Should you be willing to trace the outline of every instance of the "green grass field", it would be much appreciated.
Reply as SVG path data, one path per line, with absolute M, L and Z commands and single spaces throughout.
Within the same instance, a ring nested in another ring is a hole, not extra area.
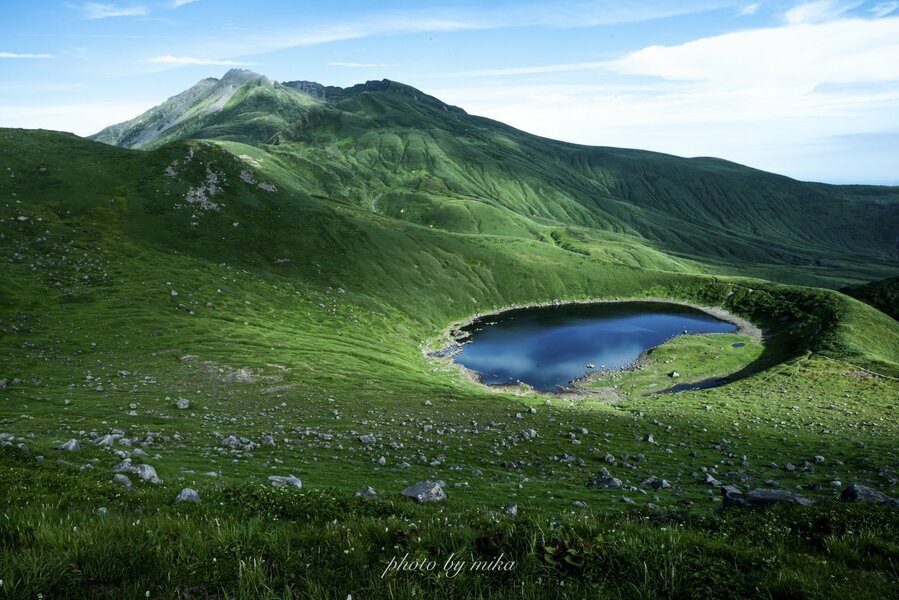
M 633 151 L 582 148 L 532 137 L 461 112 L 392 84 L 323 104 L 289 97 L 289 110 L 267 105 L 272 88 L 243 88 L 231 99 L 229 119 L 205 124 L 209 141 L 169 141 L 150 151 L 126 150 L 52 132 L 0 130 L 0 375 L 0 443 L 0 597 L 298 597 L 302 598 L 515 597 L 836 597 L 881 598 L 899 595 L 899 511 L 836 500 L 844 486 L 857 482 L 899 497 L 899 323 L 873 307 L 828 288 L 889 276 L 896 265 L 885 234 L 896 225 L 897 190 L 807 185 L 710 159 L 686 160 Z M 425 351 L 445 343 L 451 323 L 505 307 L 546 302 L 662 298 L 721 308 L 762 328 L 765 337 L 737 334 L 679 337 L 647 353 L 640 370 L 595 377 L 575 396 L 489 390 Z M 819 504 L 719 511 L 721 494 L 708 475 L 724 484 L 791 490 Z M 132 492 L 113 482 L 111 469 L 126 456 L 154 467 L 163 484 L 133 481 Z M 452 552 L 470 562 L 505 555 L 515 570 L 439 575 Z M 445 481 L 446 501 L 418 507 L 399 494 L 403 488 L 422 480 Z M 381 572 L 405 554 L 437 561 L 436 571 Z M 674 370 L 679 384 L 732 376 L 722 387 L 668 395 Z M 287 115 L 276 135 L 258 136 L 256 116 Z M 587 487 L 602 467 L 624 482 L 624 488 Z M 269 475 L 298 476 L 303 490 L 271 488 Z M 173 504 L 185 486 L 198 490 L 199 505 Z M 353 496 L 364 485 L 377 490 L 376 500 Z M 55 449 L 72 438 L 82 447 L 74 452 Z

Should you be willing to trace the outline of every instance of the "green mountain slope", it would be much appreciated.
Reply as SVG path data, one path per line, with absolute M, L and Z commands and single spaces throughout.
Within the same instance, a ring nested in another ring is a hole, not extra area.
M 305 82 L 276 84 L 248 72 L 230 73 L 221 80 L 245 79 L 221 111 L 207 112 L 208 100 L 199 101 L 179 123 L 155 135 L 140 123 L 152 121 L 153 111 L 126 126 L 115 126 L 93 137 L 127 147 L 153 148 L 173 139 L 203 138 L 215 141 L 238 156 L 249 156 L 276 169 L 284 186 L 402 220 L 448 231 L 538 239 L 603 261 L 676 270 L 694 270 L 751 275 L 776 280 L 834 287 L 892 275 L 897 267 L 897 232 L 899 228 L 899 189 L 869 186 L 833 186 L 800 182 L 715 159 L 685 159 L 644 151 L 579 146 L 536 137 L 490 120 L 472 116 L 408 86 L 384 80 L 342 89 Z M 110 136 L 124 130 L 128 135 Z

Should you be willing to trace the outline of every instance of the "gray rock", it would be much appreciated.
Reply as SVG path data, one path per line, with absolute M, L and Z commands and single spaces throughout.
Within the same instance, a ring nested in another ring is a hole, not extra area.
M 113 476 L 113 482 L 123 487 L 125 491 L 130 491 L 133 486 L 131 480 L 125 475 L 120 473 Z
M 138 477 L 140 480 L 159 485 L 163 483 L 152 466 L 145 464 L 132 464 L 130 459 L 125 459 L 113 468 L 113 473 L 130 473 Z
M 623 488 L 623 483 L 620 479 L 613 477 L 604 469 L 600 473 L 600 477 L 589 481 L 585 484 L 589 487 L 601 487 L 613 489 Z
M 66 442 L 56 447 L 57 450 L 73 452 L 81 451 L 80 445 L 76 439 L 71 439 Z
M 377 492 L 371 486 L 366 486 L 356 492 L 355 495 L 357 497 L 369 498 L 373 498 L 377 497 Z
M 573 502 L 572 505 L 573 506 L 577 508 L 585 508 L 588 506 L 586 502 L 578 500 Z
M 651 487 L 655 489 L 667 489 L 671 487 L 670 483 L 664 479 L 656 480 L 651 483 Z
M 194 489 L 190 488 L 184 488 L 177 496 L 175 500 L 175 504 L 182 503 L 200 503 L 200 496 Z
M 227 436 L 220 441 L 221 445 L 235 449 L 241 449 L 241 442 L 239 438 L 232 434 Z
M 722 484 L 710 474 L 706 473 L 704 479 L 704 483 L 710 484 L 717 487 L 721 487 Z
M 98 516 L 104 516 L 108 514 L 108 509 L 105 507 L 99 507 L 96 512 Z
M 433 502 L 445 500 L 446 496 L 442 482 L 425 481 L 417 483 L 402 490 L 401 494 L 419 503 Z
M 0 390 L 3 390 L 7 388 L 8 386 L 8 381 L 5 379 L 0 379 Z
M 176 401 L 176 408 L 180 410 L 190 409 L 190 400 L 183 398 L 178 398 Z
M 825 461 L 825 457 L 820 455 L 816 455 L 815 457 L 814 455 L 814 462 L 818 464 L 824 463 Z
M 743 494 L 737 490 L 732 486 L 722 486 L 723 500 L 723 505 L 725 508 L 736 507 L 761 507 L 784 503 L 800 504 L 807 507 L 815 503 L 811 500 L 789 491 L 759 488 Z
M 374 444 L 377 440 L 375 436 L 371 434 L 367 434 L 358 437 L 359 441 L 363 444 Z
M 503 507 L 504 513 L 508 515 L 513 517 L 517 516 L 518 509 L 516 504 L 508 504 Z
M 856 502 L 863 502 L 885 504 L 890 503 L 892 499 L 884 493 L 878 490 L 859 484 L 853 484 L 846 487 L 841 494 L 840 499 L 845 501 Z
M 292 475 L 288 476 L 271 476 L 267 477 L 272 486 L 277 488 L 292 487 L 300 489 L 302 488 L 302 483 L 300 479 Z

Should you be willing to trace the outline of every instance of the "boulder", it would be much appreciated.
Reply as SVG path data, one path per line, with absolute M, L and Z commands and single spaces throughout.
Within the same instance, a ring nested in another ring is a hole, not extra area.
M 363 444 L 373 444 L 377 441 L 375 436 L 371 434 L 367 434 L 358 437 L 359 441 Z
M 446 499 L 446 494 L 443 488 L 443 482 L 424 481 L 417 483 L 402 490 L 401 494 L 411 499 L 416 502 L 421 503 L 441 501 Z

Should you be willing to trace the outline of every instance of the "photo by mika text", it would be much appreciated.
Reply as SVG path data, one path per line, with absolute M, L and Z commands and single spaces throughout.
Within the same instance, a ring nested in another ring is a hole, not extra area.
M 505 558 L 503 553 L 493 559 L 466 559 L 452 553 L 444 560 L 436 560 L 425 557 L 410 559 L 408 552 L 401 557 L 391 557 L 381 574 L 382 579 L 389 574 L 399 572 L 437 573 L 441 576 L 448 578 L 454 578 L 463 572 L 512 572 L 516 567 L 516 562 Z

